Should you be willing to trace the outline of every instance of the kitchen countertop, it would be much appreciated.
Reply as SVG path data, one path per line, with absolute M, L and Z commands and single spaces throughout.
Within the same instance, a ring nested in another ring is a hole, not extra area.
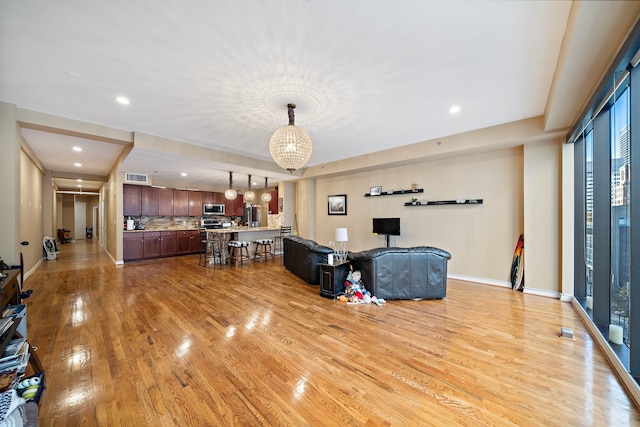
M 242 227 L 231 227 L 215 229 L 208 229 L 207 231 L 211 232 L 224 233 L 247 232 L 273 231 L 279 231 L 281 228 L 265 227 L 248 227 L 244 226 Z
M 247 232 L 274 231 L 278 231 L 281 229 L 278 227 L 252 227 L 243 226 L 239 227 L 229 227 L 214 229 L 206 229 L 210 232 L 224 233 Z M 182 227 L 180 228 L 171 228 L 155 229 L 133 230 L 124 230 L 125 233 L 150 232 L 169 231 L 196 231 L 200 228 L 188 228 Z

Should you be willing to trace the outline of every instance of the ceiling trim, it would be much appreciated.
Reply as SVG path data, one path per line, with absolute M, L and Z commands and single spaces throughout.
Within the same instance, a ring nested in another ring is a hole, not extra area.
M 274 161 L 268 161 L 207 147 L 200 146 L 151 135 L 140 132 L 134 132 L 134 149 L 144 149 L 179 156 L 191 157 L 211 161 L 215 168 L 223 171 L 230 170 L 234 172 L 249 173 L 259 176 L 268 176 L 271 178 L 281 180 L 291 180 L 302 175 L 303 169 L 290 173 L 279 167 Z M 121 164 L 120 171 L 124 167 Z
M 550 130 L 574 126 L 598 89 L 599 84 L 605 77 L 612 62 L 633 30 L 640 14 L 640 2 L 635 1 L 599 2 L 582 1 L 572 3 L 568 21 L 545 110 L 544 130 Z
M 38 158 L 32 149 L 20 134 L 21 142 L 20 146 L 22 151 L 31 161 L 39 170 L 44 176 L 46 173 L 46 169 L 42 163 Z
M 105 176 L 86 174 L 82 174 L 60 171 L 51 171 L 52 178 L 75 179 L 81 179 L 91 181 L 108 182 L 108 178 L 109 177 Z
M 569 129 L 563 129 L 548 131 L 543 130 L 543 115 L 532 118 L 458 134 L 443 138 L 434 139 L 391 149 L 307 168 L 303 174 L 302 179 L 315 179 L 382 169 L 413 164 L 455 156 L 484 152 L 557 139 L 558 143 L 564 143 Z
M 104 126 L 66 118 L 44 113 L 18 108 L 17 113 L 17 121 L 21 127 L 42 131 L 46 131 L 63 135 L 78 137 L 126 146 L 133 142 L 133 132 L 126 131 Z

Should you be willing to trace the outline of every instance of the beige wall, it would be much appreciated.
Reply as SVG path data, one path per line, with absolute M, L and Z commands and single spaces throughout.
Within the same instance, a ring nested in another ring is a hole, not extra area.
M 295 198 L 293 199 L 296 207 L 295 211 L 292 231 L 296 234 L 312 240 L 316 240 L 316 227 L 313 226 L 316 224 L 316 218 L 322 218 L 318 216 L 315 208 L 317 205 L 315 181 L 311 180 L 299 181 L 296 187 Z
M 15 105 L 0 103 L 0 182 L 2 182 L 2 195 L 3 201 L 0 216 L 0 257 L 8 264 L 15 264 L 19 262 L 19 247 L 20 187 L 20 144 L 19 129 L 16 123 L 17 111 Z
M 76 239 L 75 230 L 75 217 L 74 213 L 75 205 L 75 199 L 73 194 L 62 194 L 61 198 L 62 202 L 61 220 L 63 229 L 69 230 L 69 235 L 72 239 Z
M 43 226 L 43 174 L 40 169 L 36 166 L 26 154 L 22 152 L 20 158 L 20 225 L 19 242 L 27 241 L 30 245 L 19 247 L 19 251 L 23 253 L 25 274 L 27 275 L 39 265 L 43 257 L 43 239 L 44 235 Z
M 524 145 L 524 152 L 525 199 L 524 208 L 524 234 L 525 238 L 524 251 L 525 287 L 542 291 L 553 292 L 556 297 L 562 292 L 561 279 L 561 246 L 562 242 L 561 231 L 561 191 L 562 143 L 556 140 L 542 143 Z
M 325 245 L 334 238 L 334 229 L 347 226 L 349 235 L 348 250 L 357 251 L 385 245 L 384 237 L 371 235 L 372 217 L 401 217 L 401 236 L 391 237 L 391 246 L 407 247 L 423 245 L 439 247 L 453 254 L 448 273 L 486 281 L 496 281 L 504 283 L 509 280 L 509 270 L 516 241 L 523 229 L 523 156 L 521 147 L 425 162 L 410 166 L 397 167 L 375 172 L 367 172 L 341 177 L 316 180 L 316 241 Z M 410 201 L 412 195 L 396 195 L 364 198 L 370 187 L 380 185 L 385 190 L 410 189 L 412 182 L 425 190 L 416 198 L 431 200 L 454 200 L 458 198 L 483 198 L 483 205 L 457 205 L 405 207 L 404 203 Z M 331 194 L 347 194 L 347 216 L 327 216 L 327 197 Z
M 103 185 L 104 193 L 103 200 L 105 207 L 104 211 L 106 232 L 104 237 L 103 244 L 110 256 L 116 260 L 122 261 L 122 244 L 117 242 L 122 239 L 122 232 L 118 233 L 118 229 L 122 230 L 123 226 L 117 228 L 116 224 L 117 218 L 123 218 L 118 214 L 118 189 L 116 184 L 118 172 L 113 171 L 109 176 L 109 180 L 107 184 Z M 121 205 L 119 212 L 123 211 Z M 122 193 L 121 186 L 119 193 Z

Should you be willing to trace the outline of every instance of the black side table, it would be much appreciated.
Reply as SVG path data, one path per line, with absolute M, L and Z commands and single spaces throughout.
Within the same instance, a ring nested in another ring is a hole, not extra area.
M 323 263 L 319 264 L 320 268 L 320 295 L 327 298 L 335 298 L 343 289 L 350 267 L 350 261 L 339 264 L 329 264 Z

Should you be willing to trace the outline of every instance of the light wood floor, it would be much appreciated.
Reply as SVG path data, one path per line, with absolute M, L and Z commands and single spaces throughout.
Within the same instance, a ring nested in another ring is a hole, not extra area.
M 430 426 L 618 426 L 640 425 L 640 415 L 569 304 L 508 289 L 449 280 L 447 299 L 428 301 L 392 301 L 381 307 L 366 305 L 350 306 L 318 296 L 318 286 L 309 286 L 283 268 L 281 257 L 273 263 L 207 269 L 197 266 L 197 255 L 113 266 L 93 239 L 59 246 L 59 259 L 45 262 L 25 283 L 35 292 L 28 300 L 28 336 L 45 366 L 47 386 L 40 404 L 40 426 Z M 574 329 L 575 342 L 557 337 L 562 325 Z

